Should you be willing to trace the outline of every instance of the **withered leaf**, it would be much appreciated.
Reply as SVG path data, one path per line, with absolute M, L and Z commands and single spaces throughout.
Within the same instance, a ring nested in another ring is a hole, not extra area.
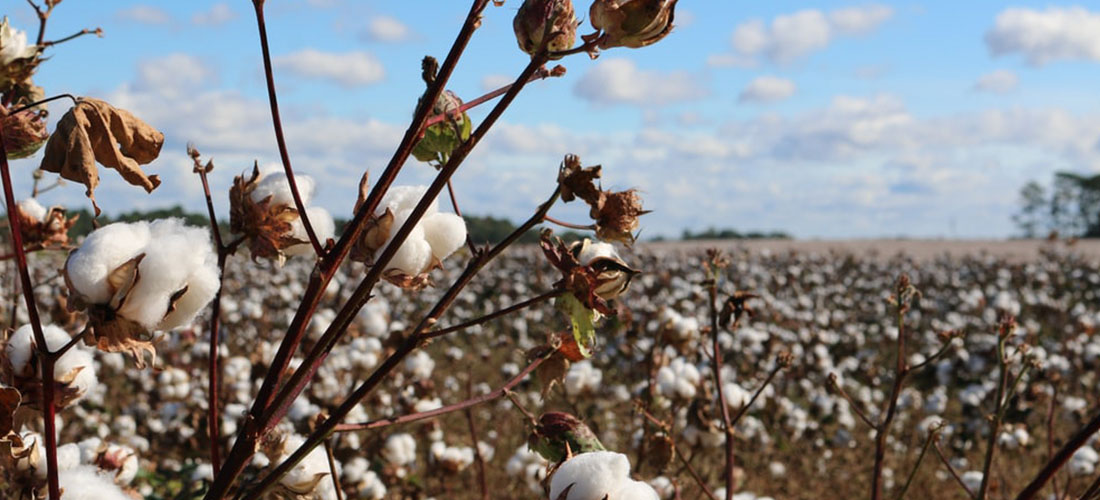
M 164 140 L 163 134 L 127 111 L 113 107 L 105 101 L 92 98 L 83 98 L 59 120 L 55 131 L 46 144 L 44 156 L 40 168 L 46 171 L 57 173 L 64 178 L 84 184 L 87 188 L 86 194 L 92 202 L 97 216 L 101 212 L 95 202 L 94 191 L 99 181 L 96 162 L 116 170 L 130 184 L 143 187 L 149 193 L 161 183 L 157 175 L 147 175 L 141 170 L 140 165 L 148 164 L 158 156 Z
M 601 191 L 595 182 L 601 175 L 602 166 L 582 167 L 578 156 L 567 154 L 560 168 L 558 181 L 561 188 L 561 197 L 564 202 L 569 202 L 577 198 L 581 199 L 594 206 L 597 202 Z
M 22 399 L 20 392 L 16 389 L 12 387 L 0 386 L 0 436 L 6 435 L 13 430 L 14 419 L 13 414 L 20 404 Z

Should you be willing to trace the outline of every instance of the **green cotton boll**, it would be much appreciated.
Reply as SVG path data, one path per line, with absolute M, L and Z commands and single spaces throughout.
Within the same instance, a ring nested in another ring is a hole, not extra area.
M 414 157 L 423 162 L 444 162 L 454 150 L 470 137 L 472 130 L 472 123 L 467 113 L 464 112 L 456 118 L 451 117 L 460 108 L 464 102 L 450 91 L 444 91 L 437 99 L 431 114 L 432 119 L 443 114 L 444 120 L 427 127 L 422 138 L 413 149 L 412 153 Z
M 590 347 L 596 345 L 595 323 L 599 316 L 597 312 L 586 307 L 572 294 L 567 293 L 558 297 L 555 302 L 556 308 L 566 314 L 570 319 L 574 338 L 581 354 L 585 358 L 591 357 Z

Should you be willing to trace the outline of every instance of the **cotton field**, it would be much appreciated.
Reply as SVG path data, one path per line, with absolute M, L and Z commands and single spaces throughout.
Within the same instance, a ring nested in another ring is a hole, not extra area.
M 1016 386 L 1004 404 L 989 481 L 994 498 L 1017 492 L 1090 415 L 1097 388 L 1100 266 L 1067 247 L 1050 246 L 1036 259 L 1011 261 L 987 256 L 923 259 L 725 248 L 729 264 L 719 275 L 720 299 L 738 290 L 753 294 L 743 305 L 752 312 L 716 335 L 724 358 L 721 388 L 712 374 L 707 255 L 699 250 L 639 244 L 620 257 L 641 272 L 612 304 L 617 315 L 599 321 L 591 359 L 558 365 L 555 375 L 545 362 L 504 396 L 434 418 L 337 432 L 281 479 L 282 491 L 314 498 L 338 498 L 333 477 L 345 498 L 480 498 L 479 481 L 486 481 L 494 498 L 723 498 L 725 454 L 718 390 L 734 416 L 734 499 L 865 497 L 874 459 L 874 430 L 863 421 L 880 422 L 890 402 L 899 324 L 891 298 L 903 273 L 917 292 L 901 327 L 908 340 L 907 363 L 914 369 L 898 394 L 882 472 L 884 492 L 897 495 L 906 484 L 913 498 L 963 498 L 980 487 L 1000 369 L 995 353 L 1003 335 L 1007 372 Z M 208 347 L 204 341 L 207 310 L 188 327 L 153 335 L 156 358 L 139 370 L 131 353 L 94 352 L 80 344 L 70 349 L 55 367 L 65 398 L 58 415 L 61 484 L 85 484 L 107 476 L 130 498 L 193 498 L 212 480 L 207 436 Z M 568 327 L 568 320 L 547 301 L 441 337 L 409 357 L 344 422 L 351 425 L 430 411 L 480 395 L 491 395 L 528 366 L 530 353 Z M 234 437 L 304 290 L 310 262 L 292 257 L 283 266 L 238 255 L 228 261 L 222 300 L 220 432 L 226 447 Z M 387 284 L 380 287 L 276 430 L 282 439 L 263 446 L 245 473 L 253 478 L 294 450 L 322 417 L 387 357 L 446 286 L 429 287 L 415 293 Z M 557 276 L 536 247 L 516 247 L 489 267 L 465 289 L 439 324 L 442 329 L 517 304 L 551 290 Z M 64 308 L 67 293 L 56 269 L 60 256 L 46 252 L 31 257 L 48 338 L 63 344 L 85 321 Z M 588 461 L 553 467 L 539 439 L 551 427 L 543 414 L 573 415 L 600 447 Z M 328 288 L 307 331 L 306 350 L 322 333 L 365 269 L 355 263 L 342 268 Z M 1053 480 L 1059 491 L 1079 495 L 1094 479 L 1100 458 L 1091 437 Z M 33 377 L 28 326 L 10 333 L 5 358 L 17 381 Z M 34 451 L 41 429 L 31 422 L 21 435 L 29 455 L 19 465 L 41 471 L 45 463 Z M 454 266 L 432 272 L 431 281 L 446 285 L 458 274 Z M 26 309 L 20 306 L 13 324 L 26 325 Z M 1005 331 L 1006 314 L 1016 318 L 1012 331 Z

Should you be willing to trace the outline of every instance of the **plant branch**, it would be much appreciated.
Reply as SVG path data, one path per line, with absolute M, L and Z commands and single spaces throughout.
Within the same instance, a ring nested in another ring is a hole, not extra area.
M 73 101 L 74 106 L 79 103 L 79 99 L 70 94 L 64 93 L 66 94 L 60 94 L 31 103 L 15 109 L 9 113 L 9 116 L 14 115 L 19 113 L 52 101 L 67 98 Z
M 559 289 L 555 289 L 532 298 L 474 319 L 455 325 L 425 333 L 425 338 L 430 339 L 445 335 L 452 332 L 462 330 L 474 326 L 479 325 L 500 317 L 562 295 L 566 291 Z
M 571 223 L 559 220 L 554 218 L 547 215 L 543 218 L 546 221 L 568 229 L 585 230 L 595 230 L 596 228 L 595 224 L 585 225 Z
M 897 500 L 902 500 L 912 483 L 927 452 L 933 441 L 937 439 L 939 430 L 938 428 L 930 432 L 918 456 L 917 460 L 908 476 L 906 481 L 896 497 Z
M 337 498 L 337 500 L 344 500 L 344 494 L 340 482 L 333 453 L 332 447 L 329 441 L 324 441 L 324 446 L 330 470 L 331 478 L 334 486 L 334 490 Z
M 843 388 L 839 383 L 835 373 L 830 373 L 828 379 L 829 385 L 843 398 L 848 402 L 850 407 L 854 410 L 861 420 L 873 430 L 877 430 L 880 426 L 871 420 L 865 413 L 860 406 Z
M 457 110 L 453 111 L 453 115 L 460 115 L 470 109 L 505 94 L 512 87 L 512 83 L 504 86 L 487 93 L 461 105 Z M 564 67 L 559 65 L 552 70 L 539 71 L 528 80 L 528 83 L 538 80 L 554 76 L 560 76 L 564 75 Z M 448 118 L 446 114 L 438 114 L 428 119 L 424 126 L 426 128 L 441 122 Z
M 57 40 L 43 42 L 39 45 L 47 47 L 67 42 L 82 36 L 89 34 L 95 34 L 101 37 L 103 32 L 101 28 L 98 27 L 94 29 L 95 30 L 86 28 L 71 35 Z
M 758 398 L 775 377 L 783 368 L 782 364 L 777 363 L 776 367 L 771 370 L 763 384 L 756 390 L 749 402 L 741 407 L 737 413 L 731 419 L 731 425 L 735 425 L 742 417 L 753 405 Z
M 999 367 L 999 380 L 995 397 L 994 413 L 982 468 L 983 477 L 977 495 L 977 500 L 986 500 L 989 484 L 989 478 L 993 460 L 996 450 L 998 437 L 1005 406 L 1006 392 L 1008 390 L 1009 368 L 1005 355 L 1005 336 L 1001 336 L 998 340 L 997 349 L 997 359 Z
M 968 496 L 972 500 L 976 498 L 974 494 L 963 481 L 957 472 L 943 453 L 937 440 L 933 442 L 933 447 L 942 464 L 943 464 L 950 474 L 961 488 L 965 491 Z
M 219 440 L 220 436 L 219 403 L 219 364 L 220 318 L 222 290 L 224 283 L 224 274 L 227 257 L 236 250 L 224 245 L 217 221 L 208 180 L 208 173 L 215 167 L 210 160 L 206 166 L 201 164 L 198 151 L 189 145 L 188 152 L 194 163 L 193 171 L 199 175 L 203 189 L 213 238 L 217 253 L 217 259 L 219 286 L 213 301 L 209 323 L 208 372 L 208 395 L 207 424 L 210 443 L 210 454 L 213 473 L 216 476 L 220 470 L 221 465 Z

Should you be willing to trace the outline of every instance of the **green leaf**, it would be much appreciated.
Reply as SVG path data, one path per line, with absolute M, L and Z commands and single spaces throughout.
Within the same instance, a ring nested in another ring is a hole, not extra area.
M 555 303 L 556 307 L 570 318 L 574 338 L 581 354 L 586 358 L 592 357 L 588 347 L 596 345 L 595 322 L 598 316 L 597 312 L 587 308 L 572 294 L 567 293 L 558 297 Z

